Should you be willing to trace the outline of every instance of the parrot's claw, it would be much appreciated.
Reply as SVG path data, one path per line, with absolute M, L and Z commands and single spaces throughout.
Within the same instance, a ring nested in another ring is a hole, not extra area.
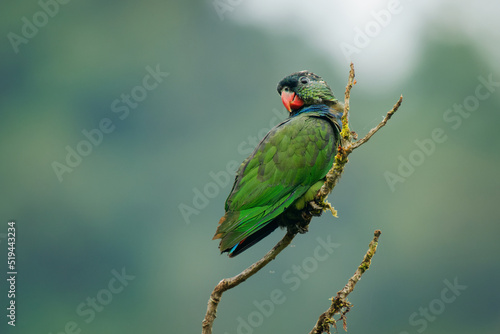
M 324 202 L 318 204 L 317 202 L 313 201 L 309 202 L 309 211 L 312 216 L 319 216 L 321 215 L 323 211 L 331 211 L 333 216 L 337 218 L 337 212 L 331 204 L 326 200 L 322 201 Z
M 312 210 L 317 211 L 323 211 L 324 209 L 325 208 L 319 205 L 314 201 L 310 201 L 312 202 L 309 202 L 310 206 L 311 206 Z

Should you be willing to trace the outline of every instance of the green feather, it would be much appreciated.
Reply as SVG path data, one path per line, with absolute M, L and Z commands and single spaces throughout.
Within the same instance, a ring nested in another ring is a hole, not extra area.
M 231 248 L 251 234 L 256 232 L 265 226 L 283 212 L 294 203 L 298 209 L 302 209 L 306 203 L 313 199 L 323 181 L 317 181 L 323 179 L 332 165 L 338 143 L 338 130 L 333 126 L 331 120 L 320 117 L 318 113 L 305 113 L 289 119 L 272 129 L 246 161 L 239 167 L 235 184 L 226 202 L 226 214 L 217 230 L 216 237 L 222 237 L 220 249 L 225 250 Z

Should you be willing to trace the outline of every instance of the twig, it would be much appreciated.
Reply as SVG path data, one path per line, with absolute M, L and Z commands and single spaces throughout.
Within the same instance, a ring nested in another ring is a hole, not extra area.
M 370 139 L 378 130 L 384 126 L 385 126 L 388 121 L 399 108 L 402 103 L 403 99 L 403 98 L 402 94 L 399 99 L 393 107 L 386 115 L 382 121 L 374 128 L 369 131 L 365 136 L 365 137 L 353 143 L 350 147 L 350 151 L 351 151 L 357 148 L 362 145 Z
M 348 157 L 351 152 L 365 143 L 386 124 L 399 108 L 402 103 L 403 97 L 402 95 L 390 111 L 386 115 L 382 121 L 374 128 L 369 131 L 362 139 L 352 142 L 352 134 L 349 128 L 349 123 L 350 93 L 353 86 L 357 82 L 354 80 L 355 74 L 353 64 L 351 62 L 348 83 L 345 92 L 344 111 L 342 117 L 342 132 L 341 130 L 342 143 L 338 148 L 333 167 L 330 170 L 325 177 L 326 181 L 320 189 L 312 205 L 316 204 L 323 207 L 326 210 L 331 210 L 334 214 L 334 210 L 329 203 L 325 203 L 326 198 L 330 193 L 338 182 L 348 161 Z
M 355 84 L 355 79 L 354 81 L 355 75 L 354 66 L 352 62 L 350 64 L 350 69 L 349 73 L 348 82 L 346 86 L 344 102 L 344 109 L 343 114 L 341 118 L 343 127 L 341 133 L 342 138 L 346 141 L 350 141 L 351 135 L 349 128 L 348 120 L 350 107 L 350 93 L 352 88 Z
M 350 152 L 346 152 L 344 145 L 340 145 L 336 154 L 334 164 L 325 177 L 326 179 L 315 198 L 314 203 L 327 208 L 333 211 L 333 208 L 329 204 L 325 203 L 326 198 L 331 192 L 340 179 L 340 177 L 344 170 L 344 166 L 348 161 L 347 157 Z M 350 104 L 350 91 L 355 83 L 354 79 L 355 75 L 353 63 L 351 61 L 348 82 L 346 86 L 344 104 L 344 111 L 341 118 L 342 124 L 341 136 L 344 143 L 349 143 L 351 136 L 348 119 Z
M 243 271 L 239 274 L 233 277 L 221 280 L 216 286 L 213 291 L 208 302 L 206 315 L 202 323 L 202 334 L 211 334 L 213 323 L 216 317 L 217 306 L 220 301 L 223 292 L 235 287 L 256 273 L 271 261 L 284 249 L 288 246 L 296 235 L 287 232 L 283 238 L 262 258 Z
M 332 318 L 336 314 L 341 314 L 340 318 L 343 322 L 344 331 L 347 328 L 345 313 L 349 312 L 351 306 L 346 297 L 353 291 L 356 284 L 361 278 L 364 272 L 370 268 L 371 260 L 377 250 L 379 235 L 380 237 L 381 231 L 377 229 L 374 233 L 374 239 L 370 242 L 369 247 L 365 255 L 363 260 L 352 277 L 348 281 L 342 290 L 338 291 L 336 297 L 332 298 L 332 302 L 328 310 L 321 314 L 313 329 L 309 334 L 313 334 L 330 333 L 330 325 L 336 326 L 336 321 Z

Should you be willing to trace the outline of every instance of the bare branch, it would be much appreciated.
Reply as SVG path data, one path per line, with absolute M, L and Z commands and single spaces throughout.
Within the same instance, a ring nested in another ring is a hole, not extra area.
M 349 128 L 349 124 L 348 117 L 350 105 L 350 93 L 352 86 L 356 83 L 354 79 L 355 74 L 352 62 L 345 93 L 344 112 L 342 118 L 342 129 L 341 133 L 342 141 L 342 145 L 338 147 L 338 150 L 333 167 L 325 176 L 326 180 L 317 195 L 314 201 L 314 204 L 321 206 L 325 210 L 330 210 L 334 213 L 334 210 L 329 203 L 325 203 L 326 198 L 338 182 L 344 170 L 345 164 L 347 164 L 349 155 L 352 151 L 365 143 L 379 130 L 386 125 L 389 120 L 399 108 L 402 103 L 403 97 L 402 95 L 390 111 L 386 115 L 382 121 L 374 128 L 369 131 L 363 138 L 355 142 L 352 142 L 352 133 Z
M 356 84 L 354 66 L 352 62 L 350 64 L 350 69 L 349 73 L 348 82 L 346 86 L 344 100 L 344 110 L 341 118 L 342 124 L 342 128 L 341 133 L 342 143 L 347 143 L 351 141 L 351 133 L 349 129 L 349 121 L 350 99 L 350 94 L 352 87 Z
M 288 246 L 296 235 L 287 232 L 283 238 L 262 258 L 243 271 L 239 274 L 233 277 L 221 280 L 216 286 L 213 291 L 208 302 L 207 311 L 204 319 L 202 323 L 202 334 L 211 334 L 213 323 L 216 317 L 217 308 L 223 292 L 235 287 L 259 271 L 271 261 L 284 249 Z
M 403 98 L 402 94 L 399 99 L 393 107 L 386 115 L 382 121 L 374 128 L 369 131 L 365 136 L 365 137 L 353 143 L 350 147 L 351 151 L 359 147 L 368 141 L 378 130 L 384 126 L 385 126 L 388 121 L 399 108 L 402 103 L 403 99 Z
M 340 177 L 344 170 L 344 166 L 348 161 L 347 157 L 350 152 L 346 152 L 344 145 L 340 145 L 336 154 L 334 164 L 325 177 L 326 178 L 325 182 L 318 193 L 315 199 L 314 203 L 332 211 L 332 207 L 325 203 L 326 198 L 331 192 L 340 179 Z M 351 135 L 348 118 L 350 105 L 350 93 L 352 88 L 355 83 L 354 79 L 355 75 L 354 66 L 351 61 L 348 82 L 345 90 L 344 111 L 341 119 L 342 123 L 341 137 L 343 138 L 342 142 L 350 142 Z
M 340 318 L 343 322 L 344 331 L 346 328 L 346 315 L 352 305 L 348 302 L 347 297 L 354 289 L 355 286 L 365 271 L 369 269 L 373 257 L 377 249 L 379 237 L 381 233 L 380 229 L 374 232 L 374 239 L 370 242 L 369 247 L 365 255 L 363 260 L 352 277 L 348 281 L 342 290 L 338 291 L 336 297 L 332 298 L 332 303 L 328 310 L 321 314 L 316 324 L 313 329 L 309 334 L 313 334 L 330 333 L 330 325 L 335 326 L 336 322 L 333 316 L 336 314 L 341 314 Z

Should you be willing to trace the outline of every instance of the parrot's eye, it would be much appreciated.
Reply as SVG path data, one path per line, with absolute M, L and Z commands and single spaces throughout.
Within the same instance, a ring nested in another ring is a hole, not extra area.
M 309 79 L 308 77 L 302 77 L 298 80 L 303 84 L 308 84 L 310 80 Z
M 285 86 L 286 87 L 283 87 L 282 91 L 289 92 L 289 87 Z

